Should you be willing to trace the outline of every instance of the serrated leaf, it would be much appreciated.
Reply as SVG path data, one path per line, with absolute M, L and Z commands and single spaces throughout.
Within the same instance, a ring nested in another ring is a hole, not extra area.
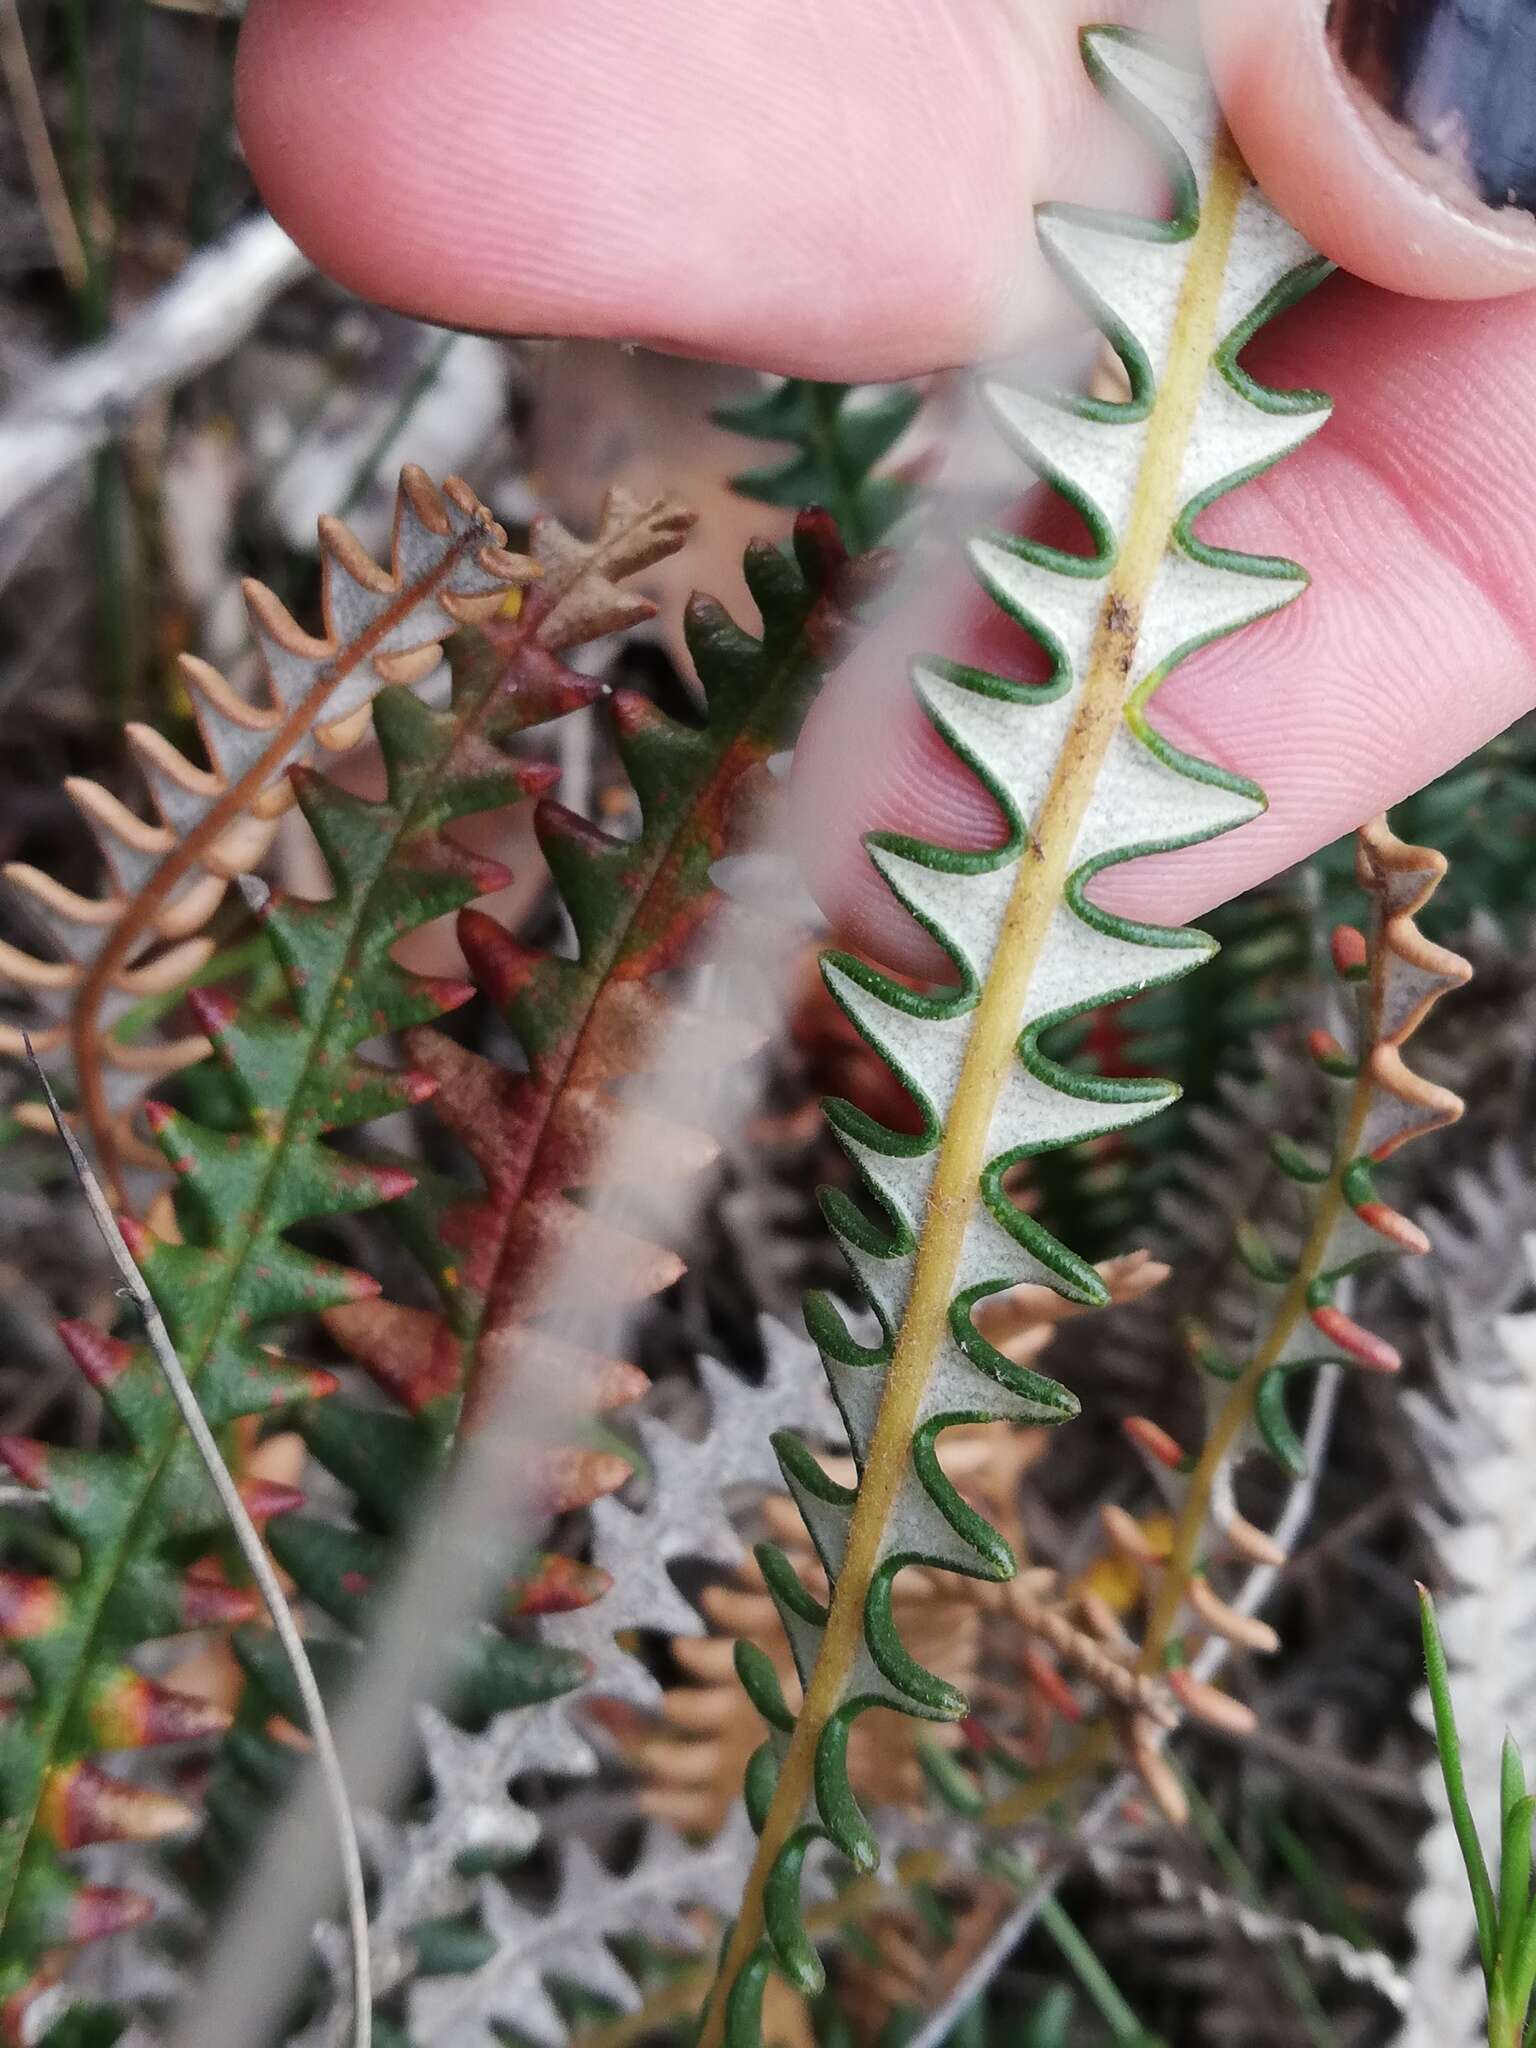
M 1003 817 L 1004 845 L 975 855 L 878 834 L 869 850 L 895 894 L 949 953 L 959 985 L 930 997 L 834 955 L 826 978 L 858 1030 L 891 1065 L 919 1108 L 921 1135 L 904 1138 L 844 1105 L 832 1118 L 883 1218 L 879 1227 L 838 1202 L 828 1218 L 882 1326 L 875 1346 L 860 1345 L 824 1300 L 808 1311 L 862 1474 L 828 1611 L 809 1607 L 775 1568 L 769 1575 L 807 1684 L 702 2036 L 703 2048 L 755 2044 L 763 1967 L 787 1961 L 763 1917 L 770 1889 L 783 1932 L 781 1864 L 813 1825 L 858 1859 L 870 1844 L 843 1769 L 849 1723 L 870 1704 L 945 1717 L 964 1708 L 909 1658 L 888 1624 L 888 1586 L 905 1564 L 926 1559 L 979 1577 L 1010 1568 L 962 1518 L 921 1453 L 930 1432 L 964 1419 L 1064 1420 L 1077 1404 L 1057 1383 L 1015 1367 L 984 1340 L 971 1313 L 984 1297 L 1027 1280 L 1084 1304 L 1105 1299 L 1094 1270 L 1010 1198 L 1004 1176 L 1025 1158 L 1123 1127 L 1161 1105 L 1170 1089 L 1073 1073 L 1044 1055 L 1040 1035 L 1067 1017 L 1187 971 L 1213 950 L 1205 935 L 1129 923 L 1098 910 L 1086 891 L 1103 869 L 1147 850 L 1194 843 L 1240 823 L 1262 807 L 1253 785 L 1173 750 L 1148 722 L 1147 704 L 1164 675 L 1190 650 L 1296 597 L 1305 580 L 1292 565 L 1206 548 L 1192 524 L 1210 500 L 1303 441 L 1327 416 L 1320 398 L 1264 392 L 1237 367 L 1237 354 L 1263 318 L 1318 279 L 1324 267 L 1257 193 L 1224 133 L 1207 85 L 1132 33 L 1098 29 L 1084 39 L 1096 79 L 1156 131 L 1175 189 L 1170 223 L 1130 222 L 1067 207 L 1040 210 L 1041 242 L 1114 339 L 1132 384 L 1127 404 L 998 390 L 990 394 L 1001 429 L 1083 514 L 1095 551 L 1071 557 L 1025 540 L 984 537 L 971 550 L 982 586 L 1051 658 L 1052 680 L 1035 688 L 950 663 L 919 662 L 913 680 L 938 733 L 981 780 Z

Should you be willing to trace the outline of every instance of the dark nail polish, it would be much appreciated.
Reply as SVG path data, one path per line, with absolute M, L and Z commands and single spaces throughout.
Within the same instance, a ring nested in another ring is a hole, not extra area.
M 1536 215 L 1536 0 L 1331 0 L 1327 28 L 1341 62 L 1373 100 L 1458 182 L 1492 208 L 1515 207 Z

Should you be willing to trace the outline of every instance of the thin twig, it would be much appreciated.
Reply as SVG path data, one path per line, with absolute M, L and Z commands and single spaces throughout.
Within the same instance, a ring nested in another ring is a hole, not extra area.
M 79 294 L 88 280 L 85 252 L 53 146 L 26 43 L 17 0 L 0 0 L 0 65 L 46 229 L 60 271 L 72 291 Z
M 156 1304 L 132 1256 L 97 1179 L 65 1117 L 28 1038 L 27 1053 L 89 1209 L 143 1323 L 152 1350 L 229 1521 L 242 1556 L 262 1596 L 302 1700 L 333 1821 L 342 1869 L 353 1964 L 354 2048 L 368 2048 L 372 2035 L 372 1998 L 366 1889 L 353 1815 L 322 1695 L 282 1588 L 201 1409 Z

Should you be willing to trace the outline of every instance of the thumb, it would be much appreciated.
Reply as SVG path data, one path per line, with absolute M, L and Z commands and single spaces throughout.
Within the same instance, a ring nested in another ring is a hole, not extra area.
M 1525 0 L 1283 0 L 1202 0 L 1208 58 L 1234 135 L 1259 184 L 1307 238 L 1341 266 L 1394 292 L 1444 299 L 1490 298 L 1536 285 L 1536 16 Z

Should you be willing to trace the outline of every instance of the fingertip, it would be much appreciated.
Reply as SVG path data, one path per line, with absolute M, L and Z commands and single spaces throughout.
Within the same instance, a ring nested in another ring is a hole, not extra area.
M 1354 0 L 1202 0 L 1209 62 L 1234 136 L 1259 184 L 1308 240 L 1339 265 L 1391 291 L 1429 298 L 1470 299 L 1504 295 L 1536 286 L 1536 220 L 1522 204 L 1488 204 L 1483 193 L 1498 192 L 1495 143 L 1472 133 L 1484 119 L 1478 97 L 1432 121 L 1425 92 L 1398 45 L 1391 66 L 1383 66 L 1374 37 L 1358 26 L 1366 10 Z M 1496 94 L 1490 81 L 1486 97 L 1490 121 Z M 1525 100 L 1536 94 L 1535 76 Z
M 741 0 L 710 10 L 699 0 L 518 1 L 436 0 L 251 0 L 238 57 L 237 116 L 249 164 L 268 206 L 319 267 L 356 292 L 418 316 L 485 331 L 624 339 L 797 375 L 885 380 L 972 358 L 1005 328 L 1007 341 L 1063 312 L 1020 222 L 1025 196 L 1059 144 L 1084 180 L 1101 131 L 1082 111 L 1088 88 L 1064 83 L 1071 36 L 1022 31 L 997 9 L 957 30 L 954 0 Z

